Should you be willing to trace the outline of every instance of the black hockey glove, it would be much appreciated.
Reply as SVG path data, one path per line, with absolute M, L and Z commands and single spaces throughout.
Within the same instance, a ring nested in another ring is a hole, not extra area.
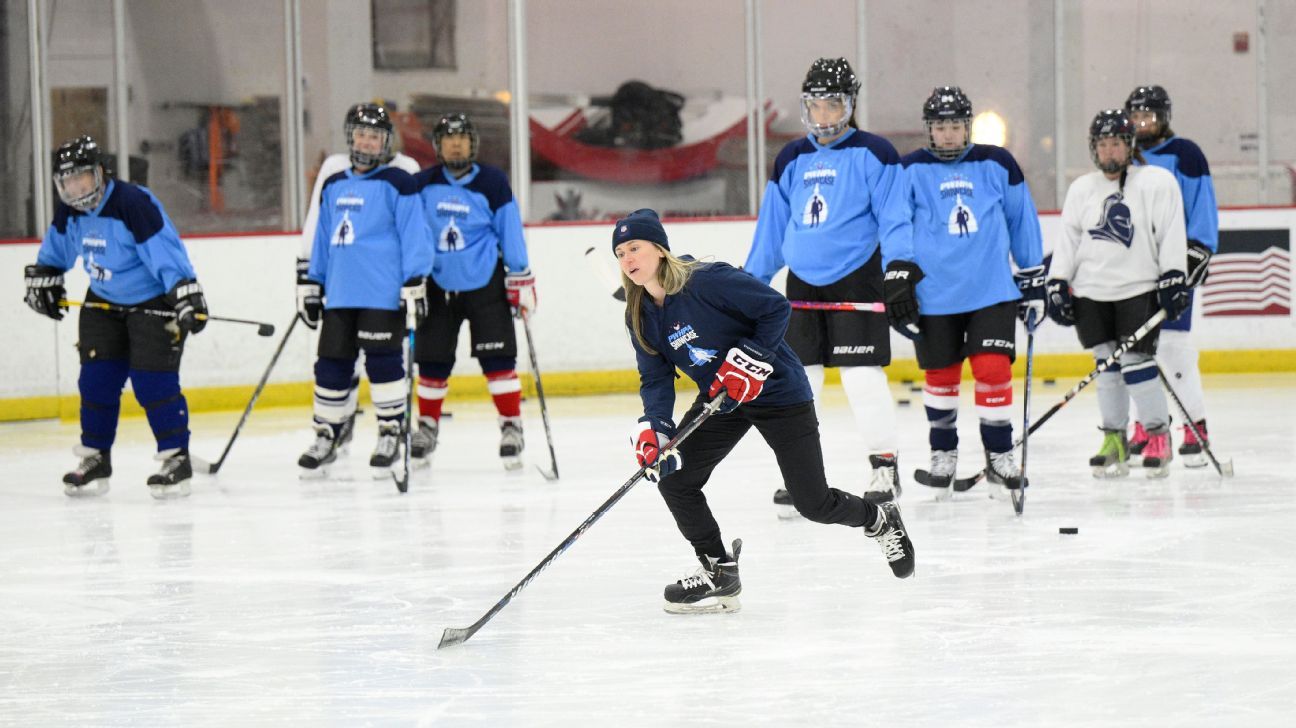
M 1184 273 L 1177 270 L 1171 270 L 1162 274 L 1158 280 L 1157 293 L 1160 306 L 1165 311 L 1167 321 L 1173 321 L 1178 319 L 1188 307 L 1191 300 Z
M 318 326 L 323 312 L 323 290 L 321 285 L 307 277 L 310 261 L 306 259 L 298 259 L 296 264 L 297 276 L 297 307 L 298 315 L 303 324 L 314 331 Z
M 1032 327 L 1038 325 L 1044 319 L 1046 306 L 1046 287 L 1044 266 L 1040 265 L 1020 270 L 1014 274 L 1014 280 L 1022 296 L 1018 303 L 1017 311 L 1020 320 Z
M 1047 315 L 1057 324 L 1068 327 L 1075 325 L 1074 304 L 1068 281 L 1061 279 L 1049 279 L 1046 284 L 1047 298 Z
M 1208 275 L 1209 262 L 1213 254 L 1209 248 L 1199 241 L 1189 239 L 1187 247 L 1187 266 L 1186 283 L 1189 288 L 1195 288 L 1204 283 Z
M 401 302 L 408 318 L 412 310 L 414 319 L 413 323 L 415 328 L 426 318 L 428 310 L 426 282 L 424 277 L 417 277 L 409 280 L 402 287 L 400 292 Z
M 66 307 L 58 305 L 66 296 L 63 274 L 58 268 L 42 265 L 27 265 L 24 272 L 27 291 L 24 299 L 28 306 L 38 313 L 49 317 L 57 321 L 62 320 Z
M 910 261 L 896 260 L 888 265 L 884 276 L 883 287 L 887 318 L 890 325 L 898 332 L 908 338 L 917 339 L 921 334 L 918 326 L 919 316 L 919 308 L 916 296 L 916 286 L 925 276 L 916 264 Z
M 203 330 L 207 323 L 206 316 L 208 311 L 201 285 L 195 280 L 182 280 L 167 295 L 176 313 L 176 324 L 179 329 L 192 334 L 196 334 Z

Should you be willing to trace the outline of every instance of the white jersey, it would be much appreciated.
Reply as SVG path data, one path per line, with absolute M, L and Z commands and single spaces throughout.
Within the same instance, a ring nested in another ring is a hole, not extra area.
M 1187 262 L 1186 237 L 1182 196 L 1174 176 L 1161 167 L 1149 166 L 1129 166 L 1123 190 L 1118 180 L 1111 180 L 1098 170 L 1076 179 L 1070 187 L 1062 210 L 1062 234 L 1054 251 L 1049 277 L 1069 280 L 1075 296 L 1101 301 L 1124 300 L 1156 289 L 1159 275 L 1171 270 L 1185 271 Z
M 328 156 L 322 163 L 314 184 L 307 215 L 302 228 L 299 259 L 306 260 L 311 259 L 316 229 L 318 223 L 321 192 L 324 182 L 333 175 L 351 168 L 349 153 L 340 153 Z M 420 171 L 419 163 L 411 157 L 397 152 L 388 165 L 405 171 L 412 175 Z

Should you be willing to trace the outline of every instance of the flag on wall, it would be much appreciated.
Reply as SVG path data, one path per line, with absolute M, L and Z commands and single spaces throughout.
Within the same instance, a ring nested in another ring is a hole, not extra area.
M 1202 286 L 1201 297 L 1204 316 L 1290 315 L 1290 231 L 1286 228 L 1270 229 L 1220 230 L 1219 251 L 1210 261 L 1209 276 Z

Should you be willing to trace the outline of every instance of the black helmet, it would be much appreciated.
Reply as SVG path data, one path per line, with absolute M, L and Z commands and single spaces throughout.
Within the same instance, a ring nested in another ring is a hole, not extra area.
M 1109 109 L 1098 112 L 1091 123 L 1089 131 L 1089 143 L 1092 161 L 1106 173 L 1114 173 L 1130 163 L 1130 156 L 1122 164 L 1105 167 L 1099 162 L 1097 151 L 1097 142 L 1101 139 L 1107 137 L 1116 137 L 1125 141 L 1129 147 L 1132 156 L 1134 148 L 1135 128 L 1127 113 L 1122 109 Z
M 470 118 L 465 113 L 457 112 L 444 115 L 433 129 L 433 142 L 438 158 L 447 168 L 457 171 L 469 167 L 476 160 L 479 142 L 479 136 Z M 459 134 L 465 134 L 469 136 L 470 142 L 470 151 L 467 159 L 450 161 L 446 160 L 442 152 L 441 142 L 444 137 Z
M 819 137 L 836 137 L 848 126 L 853 126 L 855 100 L 860 87 L 860 83 L 847 60 L 843 58 L 820 58 L 813 62 L 803 81 L 801 99 L 801 115 L 803 126 L 813 135 Z M 843 113 L 840 119 L 828 124 L 815 123 L 810 108 L 825 100 L 840 102 Z
M 1156 120 L 1156 128 L 1138 127 L 1136 131 L 1144 142 L 1150 142 L 1171 134 L 1170 125 L 1172 104 L 1169 95 L 1163 87 L 1156 85 L 1137 86 L 1126 99 L 1124 107 L 1127 113 L 1135 111 L 1147 111 L 1154 112 Z
M 972 116 L 972 105 L 970 100 L 958 86 L 941 86 L 934 89 L 924 104 L 923 111 L 923 120 L 928 121 L 935 121 L 948 119 L 961 120 L 970 120 Z
M 388 113 L 383 106 L 373 103 L 358 103 L 348 109 L 344 123 L 344 131 L 352 165 L 369 168 L 389 162 L 392 157 L 393 125 Z M 357 151 L 354 147 L 353 131 L 358 128 L 367 128 L 385 132 L 385 137 L 382 150 L 378 156 Z
M 61 200 L 66 204 L 81 211 L 92 210 L 98 203 L 103 187 L 103 166 L 104 158 L 99 146 L 93 138 L 86 134 L 68 141 L 59 146 L 52 155 L 52 175 Z M 74 175 L 93 170 L 94 184 L 92 189 L 79 195 L 72 196 L 64 188 L 63 182 Z

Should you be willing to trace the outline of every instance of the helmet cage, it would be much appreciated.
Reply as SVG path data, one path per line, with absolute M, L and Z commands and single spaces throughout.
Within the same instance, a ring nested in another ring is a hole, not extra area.
M 60 198 L 67 205 L 84 213 L 94 209 L 98 204 L 104 189 L 103 176 L 103 168 L 99 163 L 81 165 L 56 171 L 54 175 L 54 182 Z M 79 196 L 71 197 L 65 186 L 67 180 L 87 172 L 93 172 L 93 186 L 89 191 Z
M 814 136 L 823 138 L 836 136 L 845 130 L 853 119 L 855 107 L 855 95 L 838 92 L 802 92 L 800 108 L 802 124 L 807 131 Z M 836 101 L 841 104 L 843 112 L 839 119 L 829 124 L 819 124 L 814 121 L 811 112 L 814 101 Z
M 1092 122 L 1089 135 L 1089 144 L 1091 160 L 1104 173 L 1113 174 L 1121 171 L 1132 163 L 1135 150 L 1135 133 L 1134 126 L 1125 112 L 1117 109 L 1100 112 Z M 1110 162 L 1104 165 L 1100 160 L 1097 149 L 1098 140 L 1113 137 L 1123 140 L 1127 147 L 1127 154 L 1124 162 Z
M 474 125 L 466 114 L 459 113 L 445 116 L 438 122 L 433 132 L 433 144 L 438 159 L 446 168 L 457 172 L 468 168 L 476 161 L 479 147 L 479 137 Z M 468 157 L 462 160 L 447 160 L 442 149 L 442 141 L 445 137 L 460 134 L 468 135 L 470 146 Z

